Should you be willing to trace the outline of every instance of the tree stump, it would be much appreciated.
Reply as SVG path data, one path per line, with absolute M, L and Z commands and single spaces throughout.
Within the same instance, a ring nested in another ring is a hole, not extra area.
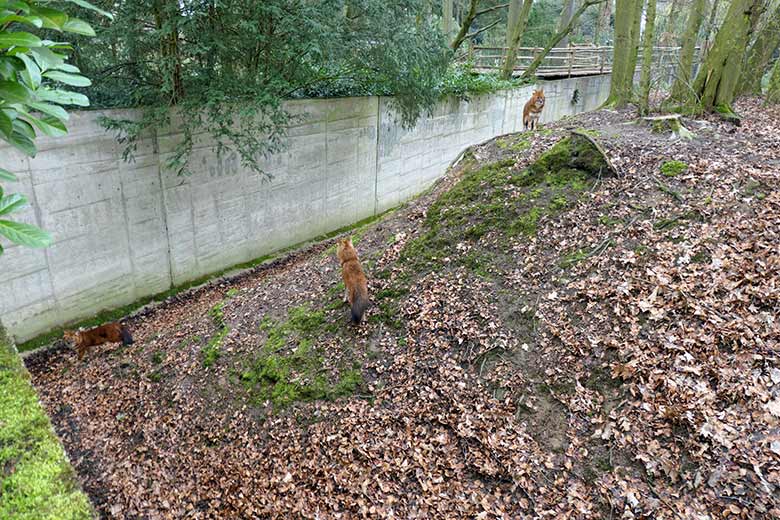
M 694 134 L 684 127 L 682 123 L 680 114 L 667 114 L 669 115 L 643 117 L 642 120 L 647 122 L 650 125 L 653 132 L 662 133 L 668 131 L 672 132 L 672 138 L 683 138 L 689 140 L 693 138 Z

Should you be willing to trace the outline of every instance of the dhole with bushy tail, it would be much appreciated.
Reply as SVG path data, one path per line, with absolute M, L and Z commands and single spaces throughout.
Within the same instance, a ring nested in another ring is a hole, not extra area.
M 344 301 L 349 303 L 351 310 L 351 319 L 354 324 L 359 324 L 362 319 L 369 302 L 368 297 L 367 280 L 359 262 L 356 250 L 350 237 L 338 240 L 337 251 L 337 256 L 342 268 L 342 275 L 345 286 L 345 290 Z
M 83 359 L 84 355 L 90 347 L 100 345 L 105 343 L 122 342 L 123 345 L 129 345 L 133 343 L 133 339 L 127 327 L 116 322 L 105 324 L 100 326 L 86 331 L 76 330 L 77 331 L 69 330 L 64 332 L 63 337 L 65 341 L 70 343 L 76 348 L 79 360 Z

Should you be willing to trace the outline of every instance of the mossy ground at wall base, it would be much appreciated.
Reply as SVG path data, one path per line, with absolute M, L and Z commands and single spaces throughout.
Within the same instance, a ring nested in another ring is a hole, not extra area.
M 0 518 L 20 520 L 79 520 L 92 518 L 92 509 L 87 497 L 79 488 L 73 471 L 30 382 L 28 374 L 0 326 Z

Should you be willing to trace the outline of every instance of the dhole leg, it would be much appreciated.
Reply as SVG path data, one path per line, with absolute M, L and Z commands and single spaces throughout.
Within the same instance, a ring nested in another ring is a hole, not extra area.
M 348 289 L 346 286 L 345 289 L 343 298 L 343 302 L 346 303 L 348 302 Z

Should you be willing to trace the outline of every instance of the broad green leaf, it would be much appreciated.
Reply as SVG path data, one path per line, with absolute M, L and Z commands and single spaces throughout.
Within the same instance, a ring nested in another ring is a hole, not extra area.
M 4 250 L 1 243 L 0 245 L 0 255 L 1 257 L 4 252 Z
M 41 18 L 43 22 L 43 26 L 49 29 L 62 30 L 64 25 L 68 20 L 68 15 L 61 11 L 37 5 L 31 9 L 31 13 Z
M 64 72 L 56 70 L 53 70 L 43 73 L 44 77 L 51 79 L 70 85 L 78 87 L 86 87 L 91 85 L 91 81 L 87 78 L 83 76 Z
M 40 38 L 28 32 L 0 32 L 0 48 L 7 48 L 16 46 L 21 47 L 40 47 L 42 44 Z
M 13 125 L 14 131 L 26 136 L 31 139 L 35 139 L 36 135 L 34 130 L 32 126 L 27 122 L 18 118 L 13 121 Z
M 47 247 L 53 242 L 50 234 L 36 226 L 24 223 L 5 220 L 0 220 L 0 234 L 12 241 L 18 244 L 36 248 Z
M 72 50 L 72 45 L 68 42 L 56 42 L 49 40 L 42 40 L 42 44 L 47 47 L 51 49 L 58 50 Z
M 40 17 L 34 16 L 23 16 L 12 14 L 14 15 L 9 15 L 0 17 L 0 25 L 4 25 L 11 22 L 15 22 L 28 24 L 40 29 L 43 25 L 43 21 Z
M 18 60 L 13 57 L 9 56 L 0 56 L 0 79 L 15 79 L 17 71 L 15 64 Z
M 0 180 L 4 180 L 6 181 L 13 182 L 18 181 L 18 179 L 15 174 L 9 171 L 2 168 L 0 168 Z M 2 196 L 2 190 L 0 187 L 0 196 Z
M 27 14 L 30 12 L 30 5 L 26 2 L 15 0 L 10 0 L 3 3 L 4 8 L 11 11 L 15 11 Z
M 57 105 L 50 104 L 38 102 L 33 102 L 28 104 L 31 108 L 38 111 L 52 116 L 62 121 L 67 121 L 69 118 L 69 114 L 61 107 Z
M 8 103 L 25 103 L 30 100 L 30 91 L 20 83 L 12 81 L 0 81 L 0 99 L 4 100 Z
M 62 55 L 55 53 L 46 47 L 38 47 L 30 49 L 34 58 L 42 70 L 51 69 L 55 68 L 65 62 Z
M 13 194 L 6 196 L 0 198 L 0 215 L 3 215 L 11 213 L 20 209 L 26 205 L 28 201 L 24 195 L 17 193 L 13 193 Z
M 4 111 L 0 109 L 0 133 L 5 139 L 10 138 L 13 129 L 12 120 L 10 116 Z
M 8 140 L 9 143 L 22 152 L 31 157 L 34 157 L 37 151 L 36 147 L 32 139 L 18 132 L 14 131 Z
M 77 67 L 73 65 L 67 63 L 63 63 L 54 68 L 57 70 L 59 70 L 72 73 L 80 73 L 80 69 Z
M 67 1 L 75 4 L 87 9 L 92 10 L 112 20 L 114 18 L 112 14 L 101 9 L 95 6 L 84 0 L 67 0 Z
M 62 27 L 63 31 L 74 33 L 87 36 L 95 36 L 96 34 L 93 28 L 86 22 L 82 20 L 75 18 L 70 18 Z
M 17 57 L 23 61 L 25 65 L 25 71 L 22 72 L 22 77 L 31 89 L 35 89 L 41 84 L 41 73 L 40 69 L 34 61 L 25 54 L 18 54 Z
M 36 93 L 39 100 L 52 102 L 54 103 L 66 105 L 89 106 L 89 101 L 87 97 L 82 94 L 62 90 L 50 89 L 39 89 Z
M 52 137 L 60 137 L 67 135 L 67 131 L 63 123 L 56 119 L 50 116 L 43 118 L 38 118 L 27 113 L 24 113 L 24 115 L 30 123 L 31 123 L 42 132 L 46 135 Z

